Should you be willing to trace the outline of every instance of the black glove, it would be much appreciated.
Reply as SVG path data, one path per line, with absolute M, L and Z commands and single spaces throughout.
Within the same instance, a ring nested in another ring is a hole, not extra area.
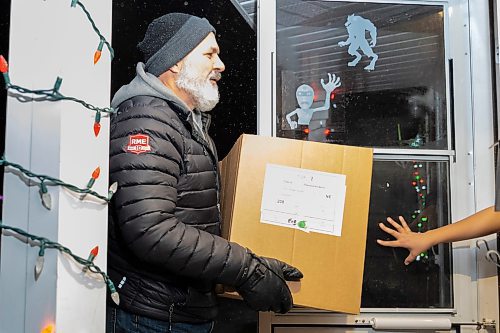
M 298 281 L 304 276 L 298 269 L 281 261 L 271 258 L 260 257 L 250 252 L 251 258 L 242 283 L 235 288 L 250 308 L 259 311 L 272 311 L 278 313 L 286 313 L 293 307 L 293 301 L 291 293 L 285 281 Z

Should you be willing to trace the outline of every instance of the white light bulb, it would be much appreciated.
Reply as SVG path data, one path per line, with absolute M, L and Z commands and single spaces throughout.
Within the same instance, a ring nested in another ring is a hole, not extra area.
M 36 261 L 34 272 L 35 281 L 37 281 L 42 272 L 44 264 L 44 256 L 41 256 L 39 255 Z

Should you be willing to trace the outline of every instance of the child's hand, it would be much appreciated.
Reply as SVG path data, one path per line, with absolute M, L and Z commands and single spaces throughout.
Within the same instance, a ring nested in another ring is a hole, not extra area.
M 431 247 L 433 245 L 425 233 L 416 233 L 411 231 L 403 217 L 399 216 L 400 225 L 389 216 L 386 220 L 395 228 L 393 229 L 388 227 L 383 223 L 379 223 L 380 228 L 387 233 L 393 236 L 396 239 L 392 241 L 386 241 L 377 239 L 377 243 L 384 246 L 393 247 L 402 247 L 408 249 L 410 253 L 404 262 L 407 265 L 414 261 L 417 256 Z

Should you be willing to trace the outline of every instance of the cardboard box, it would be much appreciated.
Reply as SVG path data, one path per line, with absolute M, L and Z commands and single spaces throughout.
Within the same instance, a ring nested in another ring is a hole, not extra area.
M 242 135 L 237 141 L 231 151 L 221 163 L 222 191 L 223 236 L 227 239 L 249 248 L 258 255 L 277 258 L 299 268 L 305 274 L 299 285 L 291 285 L 295 305 L 354 314 L 358 314 L 360 309 L 366 238 L 369 201 L 372 167 L 372 149 L 252 135 Z M 295 222 L 290 228 L 261 222 L 262 199 L 266 169 L 270 165 L 299 168 L 345 175 L 345 203 L 340 236 L 300 230 Z

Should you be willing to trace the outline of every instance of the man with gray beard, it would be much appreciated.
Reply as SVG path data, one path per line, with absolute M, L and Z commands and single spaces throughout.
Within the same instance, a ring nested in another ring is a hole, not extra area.
M 219 101 L 218 82 L 225 67 L 221 60 L 213 26 L 205 19 L 181 13 L 170 13 L 156 19 L 149 25 L 143 41 L 137 45 L 145 60 L 137 64 L 135 78 L 116 93 L 111 104 L 118 111 L 111 119 L 110 152 L 110 183 L 118 182 L 119 187 L 110 204 L 109 215 L 108 275 L 115 284 L 120 295 L 120 303 L 117 307 L 108 299 L 107 332 L 180 332 L 203 333 L 211 331 L 217 308 L 214 286 L 220 284 L 235 288 L 253 310 L 285 313 L 291 309 L 293 302 L 291 293 L 286 284 L 286 280 L 299 280 L 303 274 L 297 269 L 276 259 L 259 257 L 248 249 L 220 237 L 220 216 L 218 160 L 214 145 L 208 134 L 210 119 L 209 113 Z

